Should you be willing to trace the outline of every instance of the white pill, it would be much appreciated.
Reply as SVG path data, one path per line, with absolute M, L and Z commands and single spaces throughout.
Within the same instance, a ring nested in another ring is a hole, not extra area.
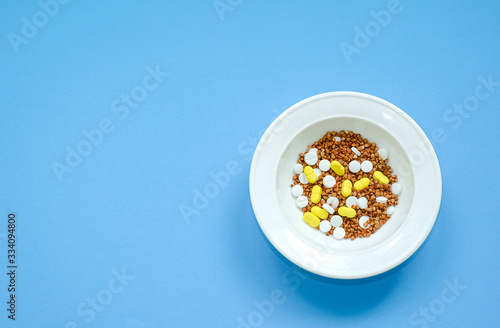
M 318 159 L 317 153 L 315 152 L 311 152 L 311 151 L 307 153 L 304 158 L 305 162 L 309 165 L 313 165 L 317 163 Z
M 303 168 L 302 164 L 296 164 L 293 169 L 293 170 L 295 174 L 299 174 L 303 172 Z
M 302 195 L 303 191 L 303 187 L 300 185 L 295 185 L 291 188 L 291 192 L 293 196 L 297 197 L 301 195 Z
M 402 190 L 402 186 L 398 183 L 393 183 L 391 187 L 391 191 L 396 195 L 399 195 L 400 194 Z
M 339 200 L 335 197 L 332 196 L 328 198 L 326 202 L 328 204 L 334 209 L 339 205 Z
M 357 156 L 361 156 L 361 154 L 357 148 L 355 147 L 351 147 L 351 149 Z
M 334 137 L 335 141 L 340 142 L 341 141 L 341 137 L 336 136 Z
M 321 174 L 322 173 L 320 169 L 314 168 L 313 170 L 317 177 L 318 179 Z
M 357 200 L 357 206 L 361 209 L 366 209 L 368 206 L 368 201 L 366 197 L 362 197 L 358 199 Z
M 387 202 L 387 198 L 382 196 L 378 196 L 380 197 L 376 197 L 376 202 L 381 203 L 385 203 Z
M 385 160 L 388 158 L 388 152 L 385 148 L 381 148 L 377 151 L 378 153 L 384 161 Z
M 334 209 L 329 205 L 326 203 L 321 206 L 331 214 L 335 213 L 334 212 Z
M 373 168 L 373 164 L 369 161 L 363 161 L 361 164 L 361 169 L 362 171 L 367 173 L 371 171 Z
M 304 184 L 308 184 L 310 182 L 307 179 L 306 175 L 304 173 L 300 173 L 299 178 L 300 183 Z
M 340 240 L 344 238 L 345 236 L 345 230 L 343 228 L 339 227 L 337 227 L 336 229 L 335 227 L 333 234 L 334 238 Z
M 346 200 L 346 205 L 347 207 L 351 207 L 355 205 L 357 205 L 357 198 L 354 196 L 349 196 Z
M 330 161 L 329 161 L 325 159 L 323 160 L 321 160 L 318 165 L 321 171 L 322 171 L 326 172 L 330 170 Z
M 332 227 L 329 221 L 327 220 L 322 220 L 319 226 L 320 231 L 324 232 L 325 233 L 331 230 L 331 226 Z
M 393 206 L 389 206 L 386 211 L 387 215 L 392 215 L 394 213 L 395 209 L 395 207 Z
M 318 149 L 316 148 L 312 148 L 307 152 L 313 152 L 317 153 Z
M 336 180 L 333 176 L 329 175 L 328 175 L 323 178 L 323 183 L 326 188 L 334 188 L 332 187 L 336 184 Z
M 308 201 L 307 197 L 303 196 L 298 196 L 300 197 L 297 197 L 296 201 L 296 205 L 301 208 L 306 207 L 308 205 Z
M 342 225 L 343 221 L 342 217 L 338 215 L 334 215 L 330 220 L 331 225 L 334 227 L 340 227 Z
M 359 171 L 361 167 L 360 163 L 357 161 L 351 161 L 349 164 L 349 169 L 352 173 L 356 173 L 359 172 Z
M 359 226 L 364 229 L 368 229 L 368 227 L 370 226 L 370 222 L 365 228 L 364 223 L 366 222 L 370 219 L 369 218 L 368 216 L 362 216 L 359 220 Z

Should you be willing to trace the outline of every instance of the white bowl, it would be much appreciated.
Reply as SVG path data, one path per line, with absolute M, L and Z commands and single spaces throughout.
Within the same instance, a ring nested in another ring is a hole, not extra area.
M 265 235 L 278 251 L 292 262 L 308 271 L 327 277 L 343 279 L 353 279 L 369 277 L 388 271 L 408 259 L 423 243 L 433 227 L 440 207 L 442 188 L 440 167 L 432 145 L 420 127 L 403 111 L 386 101 L 370 95 L 353 92 L 332 92 L 314 96 L 297 103 L 281 114 L 271 125 L 260 140 L 253 158 L 250 173 L 250 195 L 256 218 Z M 319 139 L 328 131 L 336 131 L 351 130 L 376 143 L 379 148 L 386 148 L 389 153 L 389 163 L 403 188 L 394 214 L 376 233 L 367 238 L 337 240 L 307 225 L 302 218 L 302 211 L 295 204 L 295 199 L 290 193 L 294 166 L 300 153 L 305 151 L 306 147 Z

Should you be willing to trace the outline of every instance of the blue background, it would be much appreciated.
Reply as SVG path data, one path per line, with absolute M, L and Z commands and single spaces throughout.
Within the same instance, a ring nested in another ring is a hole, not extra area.
M 498 327 L 499 214 L 498 193 L 500 78 L 500 2 L 484 1 L 480 4 L 452 1 L 429 2 L 401 0 L 397 11 L 378 24 L 372 12 L 387 11 L 391 1 L 251 1 L 223 0 L 219 15 L 212 1 L 126 1 L 98 2 L 74 1 L 56 6 L 45 6 L 52 16 L 41 13 L 41 5 L 33 1 L 2 1 L 0 13 L 0 138 L 1 142 L 0 189 L 0 327 L 335 327 Z M 249 200 L 248 182 L 251 154 L 260 135 L 281 112 L 300 100 L 320 93 L 339 90 L 361 91 L 386 99 L 406 111 L 430 137 L 440 161 L 443 181 L 442 207 L 433 230 L 419 251 L 403 265 L 381 276 L 357 281 L 338 281 L 307 274 L 275 252 L 258 227 Z M 17 322 L 7 319 L 7 236 L 7 213 L 17 214 Z M 95 130 L 103 119 L 111 121 L 112 131 L 103 135 L 76 167 L 68 167 L 60 182 L 53 168 L 55 161 L 65 166 L 68 149 L 86 148 L 84 130 Z M 213 175 L 226 169 L 228 164 L 233 170 L 229 180 L 216 189 Z M 121 97 L 136 92 L 135 108 L 125 107 Z M 474 105 L 476 87 L 490 95 Z M 492 79 L 496 84 L 488 92 L 479 79 Z M 453 113 L 454 105 L 463 107 L 464 100 L 473 110 Z M 148 68 L 169 74 L 150 79 Z M 210 199 L 194 198 L 207 187 Z M 152 90 L 140 94 L 144 77 Z M 356 52 L 343 53 L 342 46 L 356 47 Z M 364 39 L 357 34 L 368 27 L 369 33 Z M 28 30 L 34 19 L 40 27 Z

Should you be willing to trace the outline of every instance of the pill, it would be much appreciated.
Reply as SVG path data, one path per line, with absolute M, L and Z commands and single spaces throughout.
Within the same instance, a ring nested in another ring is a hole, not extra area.
M 349 164 L 349 170 L 353 173 L 358 173 L 361 167 L 360 163 L 357 161 L 351 161 Z
M 323 220 L 322 222 L 321 220 L 319 227 L 320 231 L 324 232 L 325 233 L 331 230 L 331 223 L 327 220 Z
M 328 204 L 334 209 L 339 205 L 339 200 L 335 197 L 332 196 L 328 198 L 326 202 Z
M 307 206 L 308 204 L 308 200 L 306 196 L 298 196 L 296 200 L 296 205 L 301 208 L 303 208 Z
M 368 201 L 366 197 L 362 197 L 357 199 L 357 206 L 361 209 L 366 209 L 368 206 Z
M 323 185 L 327 188 L 334 188 L 332 187 L 336 184 L 336 180 L 333 176 L 329 175 L 328 175 L 323 178 Z
M 317 180 L 317 176 L 314 171 L 312 167 L 310 166 L 306 166 L 304 169 L 304 173 L 308 182 L 313 183 L 315 183 Z
M 370 179 L 365 177 L 359 180 L 354 183 L 354 188 L 359 191 L 360 190 L 367 187 L 370 183 Z
M 320 170 L 325 172 L 330 170 L 330 161 L 324 159 L 320 161 L 318 165 Z
M 309 182 L 306 177 L 305 173 L 301 173 L 299 176 L 299 179 L 300 183 L 304 184 L 308 184 Z
M 316 168 L 314 168 L 314 172 L 318 178 L 321 176 L 322 172 L 320 169 Z
M 382 196 L 378 196 L 380 197 L 376 197 L 376 202 L 381 203 L 385 203 L 387 202 L 387 198 Z
M 311 194 L 311 202 L 315 203 L 319 203 L 321 199 L 322 189 L 319 185 L 315 185 L 312 189 Z
M 382 184 L 386 184 L 389 183 L 389 179 L 381 172 L 379 171 L 375 171 L 373 175 L 373 178 L 377 180 L 378 182 Z
M 334 238 L 340 240 L 344 238 L 345 236 L 345 230 L 341 227 L 337 227 L 336 229 L 335 227 L 333 234 Z
M 327 210 L 324 209 L 318 206 L 314 206 L 311 208 L 311 212 L 315 215 L 319 217 L 320 219 L 324 219 L 328 218 L 328 214 Z
M 351 147 L 351 149 L 357 156 L 361 156 L 361 154 L 357 148 L 355 147 Z
M 386 211 L 387 215 L 392 215 L 394 213 L 395 209 L 395 207 L 393 206 L 389 206 Z
M 304 221 L 314 228 L 318 227 L 320 223 L 320 219 L 317 216 L 310 212 L 306 212 L 303 217 Z
M 329 205 L 326 203 L 321 206 L 329 213 L 332 214 L 334 213 L 334 208 L 333 208 Z
M 369 218 L 368 216 L 362 216 L 359 220 L 359 226 L 364 229 L 368 229 L 368 228 L 370 225 L 370 223 L 367 224 L 367 226 L 364 226 L 365 222 L 366 222 L 370 219 Z
M 336 142 L 340 142 L 341 140 L 341 138 L 337 136 L 334 137 L 334 138 Z
M 373 164 L 369 161 L 363 161 L 361 164 L 361 170 L 366 173 L 370 172 L 373 168 Z
M 299 174 L 303 172 L 303 168 L 302 164 L 296 164 L 293 169 L 293 170 L 295 174 Z
M 353 210 L 355 209 L 343 206 L 338 209 L 338 213 L 342 216 L 350 218 L 353 218 L 356 214 L 356 210 Z
M 343 221 L 343 219 L 338 215 L 334 215 L 330 220 L 331 225 L 334 227 L 340 227 L 342 225 Z
M 347 207 L 351 207 L 355 205 L 357 205 L 357 197 L 353 196 L 350 196 L 346 199 L 346 203 L 345 203 Z
M 317 153 L 318 149 L 316 148 L 312 148 L 307 152 L 313 152 Z
M 388 157 L 388 152 L 385 148 L 381 148 L 377 151 L 380 156 L 381 156 L 382 160 L 386 160 Z
M 402 186 L 398 183 L 393 183 L 391 187 L 392 194 L 393 192 L 395 195 L 399 195 L 400 194 L 402 190 Z
M 291 189 L 291 192 L 293 196 L 297 197 L 301 195 L 302 195 L 303 191 L 303 187 L 302 186 L 297 184 L 298 185 L 294 185 Z
M 350 180 L 345 180 L 342 184 L 341 192 L 344 197 L 348 197 L 351 194 L 352 190 L 352 184 Z
M 341 165 L 339 161 L 332 161 L 331 164 L 331 168 L 336 174 L 340 176 L 344 175 L 345 171 L 344 167 Z
M 313 152 L 309 151 L 305 156 L 304 158 L 305 162 L 309 165 L 313 165 L 317 163 L 318 159 L 318 156 L 316 152 Z

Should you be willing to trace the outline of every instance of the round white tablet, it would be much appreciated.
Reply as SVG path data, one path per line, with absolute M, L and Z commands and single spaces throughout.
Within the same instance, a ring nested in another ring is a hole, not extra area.
M 328 198 L 326 202 L 328 204 L 334 209 L 339 205 L 339 200 L 335 197 L 332 196 Z
M 366 209 L 368 206 L 368 201 L 366 197 L 362 197 L 358 199 L 357 200 L 357 206 L 361 209 Z
M 339 227 L 337 227 L 336 229 L 335 227 L 333 234 L 334 238 L 340 240 L 344 238 L 345 236 L 345 230 L 343 228 Z
M 329 205 L 326 203 L 321 206 L 331 214 L 335 213 L 334 212 L 334 209 Z
M 333 187 L 336 183 L 336 181 L 334 177 L 330 175 L 328 175 L 323 178 L 323 185 L 327 188 L 333 188 Z
M 291 188 L 291 192 L 293 196 L 298 197 L 302 195 L 303 191 L 303 187 L 300 185 L 295 185 Z
M 329 221 L 327 220 L 322 220 L 319 226 L 320 231 L 324 232 L 325 233 L 331 230 L 331 226 L 332 227 Z
M 316 168 L 313 169 L 313 170 L 317 177 L 318 179 L 321 174 L 322 173 L 320 169 Z
M 387 202 L 387 198 L 382 196 L 378 196 L 380 197 L 376 197 L 376 202 L 381 203 L 385 203 Z
M 293 169 L 293 170 L 295 174 L 299 174 L 303 172 L 303 168 L 302 164 L 296 164 Z
M 317 163 L 318 159 L 317 153 L 315 152 L 311 152 L 311 151 L 306 154 L 305 155 L 304 159 L 307 164 L 309 165 L 313 165 Z
M 313 152 L 317 153 L 318 149 L 316 148 L 311 148 L 309 151 L 309 152 Z
M 351 147 L 351 149 L 357 156 L 361 156 L 361 154 L 357 148 L 355 147 Z
M 371 225 L 368 223 L 368 224 L 365 228 L 364 223 L 369 220 L 369 217 L 367 216 L 362 216 L 359 220 L 359 226 L 364 229 L 369 229 L 367 228 Z
M 307 179 L 306 175 L 304 173 L 300 173 L 299 178 L 300 183 L 304 184 L 308 184 L 310 182 Z
M 349 207 L 353 207 L 351 206 L 357 205 L 357 197 L 353 196 L 349 196 L 346 200 L 346 206 Z
M 369 161 L 363 161 L 361 164 L 361 169 L 362 171 L 367 173 L 371 171 L 373 168 L 373 164 Z
M 381 148 L 377 151 L 378 153 L 384 161 L 385 160 L 388 158 L 388 152 L 385 148 Z
M 298 197 L 297 197 L 296 201 L 296 205 L 301 208 L 306 207 L 308 204 L 308 200 L 306 196 L 300 196 Z
M 342 225 L 343 221 L 343 219 L 338 215 L 334 215 L 330 220 L 331 225 L 334 227 L 340 227 Z
M 326 172 L 330 170 L 330 161 L 329 161 L 325 159 L 324 159 L 320 161 L 318 165 L 321 171 Z
M 391 191 L 396 195 L 399 195 L 400 194 L 402 190 L 402 186 L 398 183 L 393 183 L 391 187 Z
M 357 161 L 351 161 L 349 164 L 349 169 L 352 173 L 356 173 L 359 172 L 359 171 L 361 167 L 360 163 Z
M 395 207 L 393 206 L 389 206 L 386 211 L 387 215 L 392 215 L 394 213 L 395 209 Z

